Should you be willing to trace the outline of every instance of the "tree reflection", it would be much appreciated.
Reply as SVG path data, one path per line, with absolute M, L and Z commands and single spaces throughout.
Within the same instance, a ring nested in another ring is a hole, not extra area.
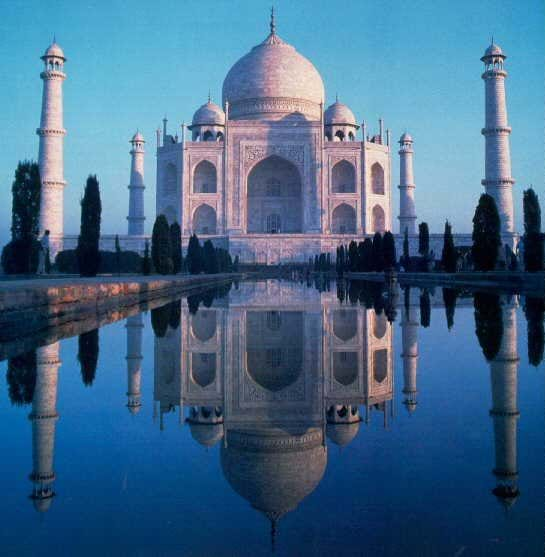
M 8 392 L 11 403 L 15 405 L 23 405 L 31 403 L 33 398 L 36 382 L 37 366 L 36 351 L 31 351 L 12 358 L 8 360 L 7 374 Z
M 532 297 L 526 297 L 524 307 L 524 311 L 527 321 L 527 339 L 528 359 L 530 364 L 537 367 L 542 362 L 544 354 L 545 334 L 544 330 L 545 302 L 544 298 Z
M 424 288 L 421 292 L 420 297 L 420 323 L 422 327 L 426 328 L 430 326 L 431 318 L 431 308 L 430 295 L 427 289 Z
M 443 288 L 442 291 L 443 299 L 445 307 L 446 318 L 448 330 L 452 328 L 454 324 L 454 317 L 456 305 L 458 294 L 458 290 L 449 288 Z
M 500 348 L 503 334 L 503 328 L 502 315 L 500 303 L 500 298 L 498 294 L 476 292 L 474 295 L 474 309 L 476 334 L 484 355 L 487 360 L 491 360 L 497 355 Z
M 78 360 L 80 363 L 80 369 L 83 382 L 85 386 L 91 386 L 94 381 L 96 373 L 99 351 L 99 332 L 98 328 L 93 330 L 79 335 L 78 340 Z

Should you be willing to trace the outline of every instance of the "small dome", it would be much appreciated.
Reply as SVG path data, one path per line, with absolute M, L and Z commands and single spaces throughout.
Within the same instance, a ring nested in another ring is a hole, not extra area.
M 406 132 L 401 136 L 401 137 L 399 141 L 400 143 L 407 142 L 413 142 L 413 139 L 411 135 Z
M 190 431 L 193 438 L 196 441 L 201 445 L 207 447 L 211 447 L 217 444 L 223 437 L 223 423 L 206 424 L 190 422 Z
M 145 142 L 144 139 L 143 135 L 138 131 L 132 136 L 131 142 Z
M 51 505 L 54 495 L 52 491 L 48 495 L 40 497 L 32 497 L 33 506 L 36 511 L 40 513 L 44 513 L 48 511 Z
M 503 56 L 503 52 L 501 48 L 497 45 L 493 43 L 486 49 L 484 56 L 494 56 L 498 55 Z
M 205 125 L 213 125 L 225 126 L 225 114 L 221 107 L 210 101 L 201 106 L 194 114 L 192 121 L 192 126 Z
M 61 58 L 64 60 L 66 60 L 64 53 L 60 46 L 55 42 L 53 42 L 47 49 L 42 57 L 42 59 L 48 57 L 56 57 Z
M 335 124 L 340 125 L 345 124 L 352 125 L 356 126 L 356 119 L 353 113 L 350 108 L 346 105 L 337 101 L 326 109 L 324 116 L 326 125 L 333 125 Z
M 329 440 L 341 447 L 349 445 L 357 435 L 360 427 L 360 422 L 344 423 L 328 423 L 326 426 L 326 433 Z
M 130 414 L 135 415 L 139 413 L 141 409 L 141 405 L 139 404 L 128 404 L 127 406 Z

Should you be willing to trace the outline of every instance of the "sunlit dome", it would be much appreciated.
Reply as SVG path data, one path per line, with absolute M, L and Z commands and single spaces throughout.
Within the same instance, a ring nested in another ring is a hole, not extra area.
M 501 48 L 497 45 L 493 43 L 486 49 L 484 56 L 495 56 L 499 55 L 502 56 L 503 52 Z
M 282 40 L 276 33 L 274 19 L 271 19 L 271 32 L 267 38 L 235 63 L 228 73 L 223 84 L 223 103 L 229 101 L 229 117 L 234 119 L 239 118 L 254 119 L 264 117 L 275 119 L 285 117 L 291 114 L 299 114 L 308 119 L 320 120 L 320 105 L 324 99 L 324 86 L 320 74 L 309 60 L 297 52 L 295 48 Z
M 412 136 L 409 133 L 405 132 L 401 137 L 399 141 L 402 142 L 412 142 L 413 140 Z
M 328 125 L 356 125 L 356 119 L 353 113 L 350 108 L 346 105 L 337 101 L 329 106 L 325 112 L 324 116 L 325 124 Z
M 142 134 L 138 131 L 132 136 L 131 142 L 144 142 L 144 138 Z
M 329 440 L 341 447 L 349 445 L 357 435 L 360 427 L 360 422 L 342 423 L 328 423 L 326 426 L 326 433 Z
M 42 59 L 48 57 L 56 57 L 61 58 L 64 60 L 66 60 L 64 53 L 61 47 L 54 41 L 47 49 L 42 57 Z
M 207 447 L 212 447 L 223 438 L 223 423 L 198 423 L 190 422 L 190 431 L 193 438 L 196 441 L 201 445 Z
M 209 100 L 204 104 L 194 113 L 192 121 L 192 126 L 204 125 L 208 125 L 212 126 L 217 125 L 223 126 L 225 123 L 225 114 L 221 107 Z

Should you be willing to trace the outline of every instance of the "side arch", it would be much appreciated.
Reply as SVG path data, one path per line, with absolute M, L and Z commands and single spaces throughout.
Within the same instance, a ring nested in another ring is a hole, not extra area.
M 384 195 L 385 191 L 384 170 L 381 164 L 375 161 L 371 168 L 371 185 L 373 194 Z
M 331 228 L 334 234 L 356 234 L 356 212 L 354 208 L 346 203 L 342 203 L 333 209 L 331 220 L 332 225 Z
M 192 221 L 193 223 L 193 232 L 203 235 L 216 234 L 217 224 L 216 212 L 209 204 L 200 204 L 194 212 Z
M 354 166 L 346 160 L 342 160 L 334 165 L 332 171 L 332 193 L 356 193 L 356 174 Z
M 193 177 L 193 193 L 217 193 L 217 173 L 216 168 L 210 161 L 204 160 L 198 163 L 194 170 Z
M 372 231 L 377 232 L 384 233 L 386 229 L 385 218 L 385 213 L 380 205 L 374 205 L 372 212 Z

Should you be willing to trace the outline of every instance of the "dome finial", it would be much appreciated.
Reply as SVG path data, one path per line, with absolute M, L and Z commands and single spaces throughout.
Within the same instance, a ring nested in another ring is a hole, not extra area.
M 338 93 L 336 93 L 336 95 L 335 99 L 337 99 L 334 101 L 338 103 Z
M 211 103 L 211 92 L 209 87 L 208 94 L 208 103 Z
M 276 31 L 275 17 L 274 12 L 274 6 L 271 7 L 270 24 L 270 28 L 271 34 L 275 35 Z

